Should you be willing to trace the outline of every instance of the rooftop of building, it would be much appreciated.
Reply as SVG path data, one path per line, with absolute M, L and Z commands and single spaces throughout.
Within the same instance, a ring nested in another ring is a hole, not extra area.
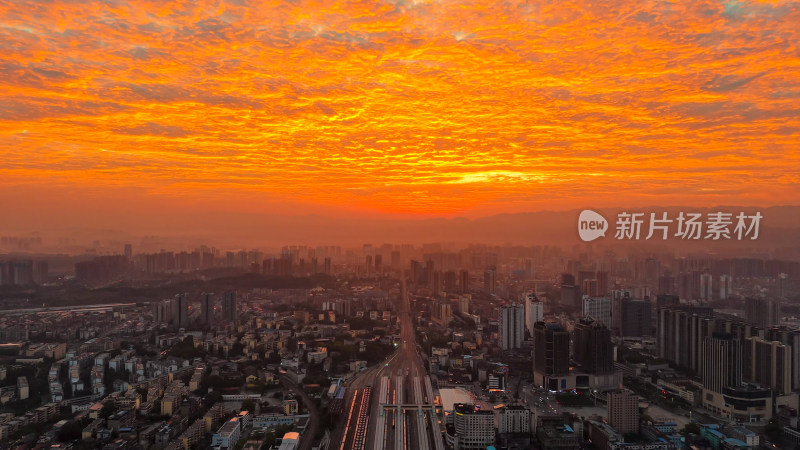
M 731 429 L 732 431 L 744 436 L 755 436 L 758 435 L 754 432 L 742 426 L 736 426 Z
M 300 435 L 299 434 L 298 432 L 288 432 L 283 436 L 283 440 L 299 440 Z
M 472 398 L 467 390 L 459 388 L 454 388 L 452 389 L 440 389 L 439 393 L 440 393 L 442 407 L 445 412 L 453 410 L 456 403 L 472 403 Z
M 543 323 L 543 327 L 549 330 L 558 331 L 565 331 L 563 326 L 559 323 L 555 322 L 541 322 Z
M 507 405 L 503 407 L 503 409 L 508 410 L 529 410 L 529 408 L 523 405 L 519 404 L 513 404 L 511 405 Z
M 481 405 L 467 404 L 463 403 L 459 403 L 454 405 L 454 410 L 456 414 L 493 414 L 493 411 L 490 409 L 484 409 L 479 406 Z
M 218 431 L 220 434 L 233 432 L 235 430 L 239 427 L 239 422 L 237 418 L 232 418 L 227 422 L 222 425 Z
M 746 443 L 738 439 L 732 438 L 725 438 L 724 441 L 727 445 L 736 448 L 747 448 L 748 446 Z

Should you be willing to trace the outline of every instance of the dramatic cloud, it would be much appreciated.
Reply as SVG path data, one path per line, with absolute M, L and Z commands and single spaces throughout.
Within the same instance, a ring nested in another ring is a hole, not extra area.
M 545 208 L 564 209 L 578 205 L 715 204 L 796 204 L 800 194 L 800 30 L 800 2 L 785 0 L 663 2 L 654 0 L 464 1 L 441 0 L 329 1 L 161 1 L 143 2 L 55 0 L 51 2 L 0 1 L 0 189 L 14 188 L 23 202 L 28 189 L 90 189 L 112 197 L 116 188 L 137 189 L 144 201 L 134 206 L 147 210 L 146 196 L 258 209 L 258 198 L 268 198 L 295 212 L 315 208 L 423 214 L 475 214 Z

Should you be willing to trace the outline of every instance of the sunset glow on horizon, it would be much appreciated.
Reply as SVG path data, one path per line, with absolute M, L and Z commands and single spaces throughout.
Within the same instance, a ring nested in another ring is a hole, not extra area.
M 202 205 L 216 211 L 270 210 L 294 214 L 319 212 L 453 217 L 584 206 L 659 205 L 712 206 L 721 204 L 770 205 L 799 204 L 800 180 L 800 1 L 518 1 L 500 2 L 397 0 L 381 1 L 75 2 L 56 0 L 52 2 L 0 2 L 0 191 L 9 209 L 53 195 L 76 207 L 126 202 L 126 208 L 146 214 Z

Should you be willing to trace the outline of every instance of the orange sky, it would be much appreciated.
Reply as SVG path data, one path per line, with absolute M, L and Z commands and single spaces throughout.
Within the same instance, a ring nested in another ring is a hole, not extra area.
M 685 205 L 690 206 L 799 204 L 800 186 L 800 1 L 491 1 L 279 1 L 55 2 L 0 1 L 0 203 L 8 214 L 52 208 L 54 216 L 72 211 L 96 215 L 115 208 L 147 215 L 186 210 L 345 214 L 389 213 L 404 216 L 477 216 L 505 212 L 597 206 Z

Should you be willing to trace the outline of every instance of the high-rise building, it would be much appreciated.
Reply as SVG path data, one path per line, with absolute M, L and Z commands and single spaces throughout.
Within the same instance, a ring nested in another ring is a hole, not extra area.
M 443 285 L 443 276 L 442 272 L 437 270 L 433 272 L 433 278 L 431 283 L 430 281 L 431 290 L 434 295 L 438 295 L 442 291 Z
M 559 376 L 566 375 L 569 371 L 569 347 L 570 339 L 569 332 L 557 323 L 551 323 L 539 322 L 534 325 L 534 371 L 544 377 Z
M 712 298 L 712 281 L 713 279 L 711 273 L 704 273 L 700 275 L 700 300 L 710 301 Z
M 742 341 L 730 333 L 716 332 L 704 340 L 701 374 L 703 382 L 702 405 L 716 415 L 739 422 L 758 422 L 771 419 L 773 411 L 774 392 L 767 384 L 774 383 L 780 391 L 788 388 L 786 381 L 788 374 L 785 369 L 787 354 L 785 350 L 780 351 L 783 346 L 750 341 L 750 348 L 746 352 L 752 362 L 768 367 L 758 367 L 754 370 L 749 364 L 750 373 L 747 377 L 755 377 L 764 381 L 767 385 L 751 384 L 743 385 L 743 360 Z M 774 367 L 779 372 L 775 374 L 768 373 Z M 748 327 L 738 327 L 737 333 Z
M 26 376 L 21 376 L 16 379 L 17 385 L 17 397 L 21 400 L 25 400 L 29 398 L 29 384 Z
M 278 276 L 287 276 L 293 274 L 293 260 L 288 254 L 282 256 L 279 258 L 268 258 L 263 261 L 262 268 L 263 273 L 267 275 Z
M 563 273 L 561 277 L 561 305 L 565 307 L 577 309 L 577 308 L 581 308 L 581 301 L 580 288 L 575 285 L 575 277 L 568 273 Z
M 653 334 L 652 327 L 651 304 L 649 301 L 641 300 L 623 300 L 621 307 L 621 323 L 620 334 L 625 337 L 635 337 L 650 336 Z
M 391 254 L 391 264 L 393 269 L 397 269 L 401 267 L 401 261 L 400 252 L 398 251 L 392 251 Z
M 705 337 L 703 345 L 703 357 L 701 363 L 702 368 L 701 372 L 704 388 L 718 393 L 722 393 L 724 388 L 738 388 L 742 382 L 742 354 L 740 341 L 728 333 L 713 332 L 711 336 Z
M 375 254 L 375 272 L 378 274 L 382 274 L 383 272 L 382 254 L 377 254 L 376 256 Z
M 175 311 L 177 312 L 175 324 L 180 328 L 187 328 L 189 325 L 188 294 L 178 294 L 174 297 L 175 307 Z
M 229 322 L 235 322 L 237 318 L 237 300 L 235 291 L 226 291 L 223 295 L 222 307 L 223 317 L 224 321 Z
M 129 260 L 127 261 L 131 261 L 133 256 L 132 248 L 132 244 L 125 244 L 124 247 L 124 256 Z
M 605 325 L 599 322 L 588 319 L 582 319 L 574 326 L 573 356 L 576 363 L 581 366 L 582 371 L 591 374 L 608 374 L 614 372 L 613 363 L 613 346 L 611 340 L 611 332 Z
M 680 366 L 697 372 L 701 370 L 700 362 L 702 358 L 704 338 L 711 335 L 715 328 L 715 322 L 713 318 L 713 309 L 709 307 L 685 306 L 678 305 L 658 308 L 657 333 L 657 343 L 659 350 L 659 356 Z
M 609 273 L 606 271 L 596 271 L 597 289 L 597 296 L 602 297 L 608 296 L 610 292 L 609 281 Z
M 768 386 L 774 389 L 778 394 L 786 394 L 792 391 L 792 366 L 791 362 L 792 350 L 789 346 L 777 341 L 767 341 L 758 337 L 746 338 L 742 347 L 743 371 L 743 378 L 747 381 L 755 382 L 763 386 Z
M 715 326 L 714 330 L 731 334 L 734 339 L 738 339 L 743 345 L 745 339 L 755 336 L 762 336 L 763 332 L 761 328 L 747 323 L 738 319 L 734 319 L 721 317 L 715 319 Z
M 484 272 L 484 292 L 490 294 L 494 294 L 496 289 L 496 267 L 492 266 L 487 268 Z
M 41 284 L 46 283 L 49 279 L 49 267 L 47 261 L 33 261 L 33 271 L 32 275 L 33 277 L 32 281 L 37 284 Z
M 544 321 L 544 304 L 540 302 L 534 292 L 530 292 L 525 295 L 525 324 L 527 329 L 532 336 L 533 332 L 533 327 L 535 323 Z
M 79 262 L 75 264 L 75 273 L 78 280 L 93 284 L 119 280 L 128 270 L 131 262 L 123 255 L 103 255 L 88 261 Z M 19 265 L 27 261 L 12 261 L 9 263 L 17 266 L 14 273 L 18 274 L 15 282 L 10 283 L 19 285 L 28 284 L 32 281 L 32 265 L 30 271 L 26 265 L 25 270 Z M 20 278 L 21 273 L 25 276 Z
M 172 322 L 172 300 L 164 300 L 155 303 L 153 310 L 153 318 L 156 323 L 160 323 L 167 324 Z
M 214 293 L 205 293 L 205 292 L 201 294 L 201 320 L 203 324 L 210 325 L 213 323 L 214 311 Z
M 611 325 L 608 327 L 616 334 L 620 334 L 622 326 L 622 305 L 624 301 L 631 299 L 631 292 L 628 290 L 615 290 L 611 292 Z
M 642 275 L 639 279 L 649 284 L 653 284 L 656 283 L 660 272 L 660 261 L 654 258 L 647 258 L 644 262 L 643 267 L 643 271 Z
M 779 321 L 779 305 L 778 301 L 759 298 L 747 298 L 745 301 L 745 320 L 751 324 L 759 327 L 766 328 L 778 325 Z
M 638 396 L 628 390 L 621 389 L 607 393 L 607 414 L 610 425 L 620 434 L 633 433 L 638 433 L 639 429 L 639 412 L 638 405 L 639 401 Z
M 726 274 L 720 276 L 719 287 L 719 293 L 720 291 L 719 298 L 722 300 L 726 300 L 732 293 L 732 279 L 731 275 L 724 275 Z
M 445 292 L 450 293 L 455 293 L 457 288 L 456 287 L 457 283 L 456 282 L 456 275 L 455 271 L 446 271 L 444 275 L 444 288 Z
M 501 317 L 500 328 L 501 348 L 504 350 L 511 350 L 520 348 L 524 339 L 525 314 L 524 305 L 514 303 L 510 305 L 506 305 L 501 308 Z
M 665 294 L 659 294 L 656 298 L 656 306 L 659 307 L 676 306 L 680 305 L 680 299 L 677 295 Z
M 776 293 L 778 299 L 784 299 L 788 297 L 788 288 L 789 290 L 788 283 L 789 283 L 788 274 L 784 273 L 780 273 L 777 278 L 776 282 L 777 286 Z
M 532 258 L 525 258 L 524 263 L 524 275 L 526 279 L 533 279 L 535 276 L 535 270 L 533 260 Z
M 675 278 L 671 276 L 660 276 L 658 280 L 658 295 L 672 295 L 676 294 L 675 289 Z
M 488 447 L 493 445 L 495 440 L 494 413 L 492 410 L 484 410 L 472 404 L 458 403 L 454 405 L 454 420 L 453 435 L 447 433 L 447 437 L 448 445 L 452 448 L 466 450 L 484 450 Z
M 458 299 L 458 311 L 463 314 L 469 314 L 470 310 L 470 296 L 466 295 L 461 295 Z
M 435 264 L 433 260 L 426 260 L 425 267 L 424 282 L 432 291 L 436 288 L 434 285 L 435 280 L 434 277 L 435 268 Z
M 423 278 L 423 272 L 424 270 L 420 262 L 416 260 L 411 260 L 409 264 L 410 264 L 410 279 L 412 285 L 417 285 L 421 283 Z
M 582 293 L 590 297 L 597 297 L 598 293 L 597 280 L 593 278 L 584 279 L 582 283 Z
M 607 298 L 591 298 L 584 295 L 583 300 L 582 317 L 590 317 L 593 319 L 602 323 L 608 327 L 610 327 L 612 323 L 611 316 L 611 299 Z
M 460 293 L 469 293 L 469 272 L 466 270 L 461 270 L 459 273 L 459 281 Z
M 181 304 L 178 300 L 177 295 L 170 300 L 171 317 L 172 319 L 171 323 L 174 325 L 179 326 L 180 320 L 180 308 Z
M 31 260 L 12 260 L 5 262 L 0 262 L 0 285 L 15 285 L 22 286 L 32 284 L 37 277 L 36 272 L 35 265 L 39 264 Z M 78 264 L 75 266 L 77 271 Z
M 433 319 L 442 325 L 442 326 L 447 327 L 452 320 L 452 305 L 447 301 L 442 301 L 434 304 Z
M 323 273 L 327 275 L 331 275 L 332 271 L 332 267 L 331 258 L 327 257 L 325 259 L 324 257 L 323 268 Z
M 700 272 L 683 272 L 678 275 L 677 282 L 677 288 L 678 296 L 683 300 L 694 300 L 699 298 L 700 288 Z
M 782 326 L 765 330 L 765 340 L 770 341 L 777 341 L 789 347 L 791 352 L 790 362 L 791 366 L 792 389 L 796 391 L 800 389 L 800 330 L 797 330 Z
M 582 288 L 584 285 L 585 280 L 591 279 L 595 279 L 595 273 L 594 271 L 584 270 L 579 270 L 577 273 L 576 285 Z
M 531 412 L 529 408 L 521 405 L 510 405 L 500 408 L 498 420 L 498 432 L 502 434 L 509 433 L 524 433 L 526 434 L 531 432 Z

